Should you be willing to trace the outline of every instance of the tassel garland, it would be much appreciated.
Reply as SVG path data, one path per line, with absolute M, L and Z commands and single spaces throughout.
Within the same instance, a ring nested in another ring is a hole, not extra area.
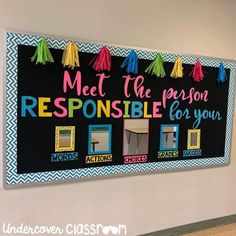
M 62 60 L 62 64 L 65 66 L 67 66 L 72 69 L 74 69 L 74 67 L 79 67 L 80 65 L 79 60 L 78 47 L 75 42 L 69 42 L 63 52 Z
M 105 70 L 110 71 L 111 69 L 111 55 L 109 49 L 106 47 L 102 47 L 100 51 L 97 56 L 95 56 L 89 64 L 93 63 L 93 68 L 94 70 L 99 72 Z
M 32 58 L 31 59 L 32 63 L 34 61 L 36 61 L 36 64 L 40 63 L 44 65 L 48 62 L 54 62 L 53 58 L 48 47 L 47 43 L 45 39 L 41 39 L 38 44 L 35 52 Z
M 79 58 L 78 47 L 75 42 L 69 42 L 63 52 L 62 59 L 62 63 L 63 65 L 73 69 L 80 66 Z M 110 52 L 108 48 L 104 46 L 99 52 L 91 61 L 89 65 L 93 63 L 92 67 L 95 71 L 99 72 L 104 70 L 109 71 L 111 70 L 111 56 Z M 31 61 L 37 64 L 42 64 L 44 65 L 49 62 L 54 62 L 52 55 L 48 47 L 47 41 L 44 38 L 40 39 L 34 54 L 31 58 Z M 145 71 L 147 74 L 154 75 L 162 78 L 166 76 L 163 57 L 158 53 L 153 60 L 146 69 Z M 123 69 L 128 73 L 138 74 L 138 55 L 135 50 L 131 50 L 120 66 Z M 189 76 L 191 76 L 195 82 L 200 82 L 203 80 L 204 76 L 201 63 L 198 58 Z M 177 57 L 170 75 L 170 77 L 175 78 L 183 78 L 183 69 L 182 60 L 179 56 Z M 218 71 L 217 82 L 223 83 L 227 80 L 227 76 L 226 71 L 222 62 L 220 63 Z
M 182 78 L 183 76 L 183 72 L 182 61 L 180 57 L 179 58 L 178 56 L 176 60 L 170 76 L 173 78 Z
M 203 80 L 204 74 L 202 70 L 202 66 L 198 58 L 196 62 L 196 63 L 190 74 L 191 77 L 191 75 L 193 76 L 193 80 L 196 82 L 199 82 Z
M 123 69 L 126 67 L 125 71 L 128 73 L 132 73 L 137 74 L 138 72 L 138 56 L 137 54 L 133 49 L 125 59 L 121 65 L 120 67 Z
M 224 83 L 227 79 L 227 77 L 225 69 L 223 64 L 221 61 L 219 68 L 217 81 L 220 83 Z
M 147 68 L 145 71 L 147 73 L 152 75 L 156 75 L 156 77 L 160 77 L 162 78 L 166 76 L 165 71 L 163 66 L 164 62 L 162 57 L 159 53 Z

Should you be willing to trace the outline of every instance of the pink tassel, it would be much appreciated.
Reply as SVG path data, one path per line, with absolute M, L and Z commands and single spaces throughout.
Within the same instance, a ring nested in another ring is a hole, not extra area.
M 111 57 L 109 49 L 105 47 L 102 47 L 100 51 L 97 56 L 94 57 L 89 64 L 93 63 L 93 68 L 94 70 L 99 72 L 105 70 L 110 71 L 111 69 Z
M 202 70 L 202 66 L 198 58 L 196 62 L 196 63 L 190 74 L 190 76 L 192 75 L 195 82 L 201 82 L 203 80 L 204 74 Z

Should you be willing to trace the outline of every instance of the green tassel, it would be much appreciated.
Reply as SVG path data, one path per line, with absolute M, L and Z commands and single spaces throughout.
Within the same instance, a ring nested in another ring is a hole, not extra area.
M 163 68 L 164 62 L 162 57 L 159 53 L 152 62 L 147 68 L 145 71 L 147 73 L 152 75 L 156 75 L 156 77 L 161 77 L 161 78 L 165 77 L 166 74 L 165 73 L 164 66 Z
M 44 65 L 48 62 L 54 62 L 53 58 L 48 47 L 47 43 L 45 39 L 41 39 L 39 42 L 36 50 L 35 53 L 31 59 L 32 62 L 36 60 L 36 64 L 40 63 Z

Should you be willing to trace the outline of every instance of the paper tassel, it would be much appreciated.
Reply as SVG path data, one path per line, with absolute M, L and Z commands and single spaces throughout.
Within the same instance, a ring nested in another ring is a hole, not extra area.
M 137 74 L 138 72 L 138 56 L 137 54 L 133 49 L 125 59 L 121 65 L 121 67 L 122 69 L 126 67 L 125 71 L 128 73 L 132 73 Z
M 198 58 L 196 62 L 196 63 L 190 74 L 191 77 L 191 74 L 195 82 L 199 82 L 203 80 L 204 74 L 202 70 L 202 66 Z
M 227 77 L 225 69 L 223 64 L 221 61 L 219 68 L 217 81 L 221 83 L 224 83 L 227 79 Z
M 79 60 L 78 47 L 75 42 L 69 42 L 63 52 L 62 60 L 62 64 L 65 66 L 69 66 L 67 67 L 74 69 L 74 67 L 79 67 L 80 65 Z
M 147 73 L 152 75 L 156 75 L 156 77 L 160 77 L 162 78 L 166 76 L 165 71 L 163 66 L 164 62 L 162 57 L 159 53 L 147 68 L 145 71 Z
M 93 63 L 93 68 L 94 70 L 99 72 L 105 70 L 110 71 L 111 69 L 111 55 L 109 49 L 106 47 L 102 47 L 100 51 L 97 56 L 95 56 L 89 64 Z
M 183 72 L 182 61 L 180 57 L 179 58 L 178 56 L 176 60 L 170 76 L 173 78 L 182 78 L 183 76 Z
M 36 61 L 36 64 L 40 63 L 44 65 L 48 62 L 54 62 L 53 58 L 48 47 L 47 43 L 45 39 L 41 39 L 38 44 L 35 52 L 32 58 L 31 59 L 32 63 L 34 61 Z

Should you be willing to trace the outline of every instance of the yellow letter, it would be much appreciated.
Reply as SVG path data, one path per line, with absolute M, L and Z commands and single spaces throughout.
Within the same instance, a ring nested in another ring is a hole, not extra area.
M 47 103 L 51 101 L 52 100 L 48 97 L 39 97 L 38 100 L 38 113 L 39 117 L 52 117 L 52 113 L 50 112 L 46 112 L 46 111 L 48 107 L 48 106 L 44 104 Z
M 150 114 L 148 114 L 148 103 L 146 102 L 144 102 L 144 115 L 143 113 L 144 118 L 152 118 L 152 115 Z
M 101 118 L 101 110 L 103 110 L 103 111 L 105 115 L 105 116 L 109 118 L 110 116 L 110 100 L 106 100 L 106 105 L 104 105 L 104 103 L 100 100 L 98 100 L 97 103 L 97 117 L 100 118 Z

